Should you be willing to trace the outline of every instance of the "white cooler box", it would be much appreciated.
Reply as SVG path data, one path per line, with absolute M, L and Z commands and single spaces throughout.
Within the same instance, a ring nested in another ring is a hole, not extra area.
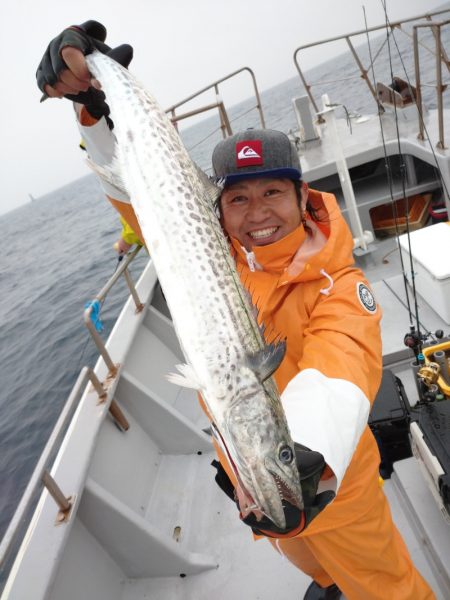
M 411 245 L 411 251 L 413 258 L 416 290 L 439 315 L 446 323 L 450 324 L 450 223 L 439 223 L 410 233 Z M 399 242 L 402 249 L 409 257 L 409 249 L 407 235 L 405 234 L 399 237 Z M 408 280 L 411 284 L 408 264 L 405 264 Z

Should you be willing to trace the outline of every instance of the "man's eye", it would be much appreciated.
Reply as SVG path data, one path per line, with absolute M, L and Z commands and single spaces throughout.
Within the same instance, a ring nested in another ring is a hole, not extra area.
M 243 196 L 237 196 L 230 198 L 229 202 L 232 204 L 237 204 L 245 202 L 246 198 Z
M 267 190 L 264 194 L 266 196 L 272 196 L 281 193 L 279 189 L 274 188 L 274 189 Z

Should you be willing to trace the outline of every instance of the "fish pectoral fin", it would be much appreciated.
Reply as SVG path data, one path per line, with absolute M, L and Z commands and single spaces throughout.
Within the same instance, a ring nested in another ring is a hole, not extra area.
M 188 388 L 196 390 L 200 390 L 201 386 L 195 373 L 191 366 L 184 364 L 180 364 L 175 366 L 179 373 L 170 373 L 166 375 L 167 380 L 172 383 L 179 386 Z
M 284 357 L 286 350 L 286 341 L 274 341 L 255 353 L 247 356 L 247 365 L 256 375 L 262 383 L 266 380 L 274 373 L 281 363 Z
M 110 165 L 101 166 L 97 164 L 89 158 L 87 158 L 86 162 L 91 169 L 102 179 L 116 188 L 124 194 L 128 195 L 123 181 L 116 168 L 114 167 L 115 163 L 114 159 Z

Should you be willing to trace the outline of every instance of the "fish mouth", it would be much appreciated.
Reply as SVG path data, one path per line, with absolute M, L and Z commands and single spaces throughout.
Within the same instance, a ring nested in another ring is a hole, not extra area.
M 279 466 L 274 458 L 266 455 L 265 459 L 257 466 L 252 467 L 240 463 L 236 458 L 235 453 L 231 452 L 218 428 L 213 423 L 212 430 L 214 436 L 222 448 L 235 475 L 238 485 L 242 491 L 245 504 L 239 506 L 244 517 L 253 512 L 258 521 L 263 515 L 272 521 L 279 529 L 284 529 L 286 525 L 285 508 L 288 503 L 302 511 L 303 506 L 299 475 L 295 464 L 287 468 L 287 473 Z
M 271 520 L 275 525 L 281 529 L 286 528 L 286 515 L 285 511 L 290 505 L 300 510 L 304 509 L 300 485 L 291 484 L 287 478 L 276 472 L 277 468 L 273 469 L 265 467 L 266 476 L 264 489 L 259 486 L 254 487 L 251 483 L 255 483 L 252 476 L 250 485 L 246 485 L 239 473 L 235 471 L 239 485 L 243 493 L 241 498 L 244 498 L 245 505 L 239 506 L 244 517 L 253 512 L 258 522 L 263 515 Z
M 277 488 L 280 502 L 286 502 L 299 509 L 302 510 L 304 507 L 302 500 L 294 490 L 277 474 L 269 470 L 269 472 L 273 479 Z M 256 503 L 252 493 L 247 488 L 243 482 L 236 469 L 234 469 L 238 482 L 247 497 L 256 505 Z
M 301 510 L 304 508 L 302 500 L 295 491 L 291 488 L 289 484 L 278 475 L 269 469 L 269 471 L 273 478 L 277 487 L 279 495 L 281 502 L 286 502 L 297 508 Z

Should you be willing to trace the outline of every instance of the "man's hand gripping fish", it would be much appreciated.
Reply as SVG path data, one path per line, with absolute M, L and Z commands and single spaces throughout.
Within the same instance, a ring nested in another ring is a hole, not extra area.
M 201 393 L 213 424 L 212 429 L 227 457 L 246 496 L 253 500 L 253 506 L 282 529 L 286 524 L 283 500 L 302 510 L 303 503 L 294 449 L 277 389 L 271 377 L 283 358 L 284 343 L 266 345 L 230 255 L 228 244 L 213 208 L 220 191 L 191 160 L 170 120 L 152 97 L 129 72 L 112 59 L 96 51 L 86 57 L 90 71 L 100 82 L 111 112 L 117 142 L 115 160 L 107 168 L 93 166 L 99 175 L 126 192 L 131 199 L 167 301 L 178 337 L 188 364 L 179 366 L 180 374 L 170 376 L 173 383 L 197 389 Z

